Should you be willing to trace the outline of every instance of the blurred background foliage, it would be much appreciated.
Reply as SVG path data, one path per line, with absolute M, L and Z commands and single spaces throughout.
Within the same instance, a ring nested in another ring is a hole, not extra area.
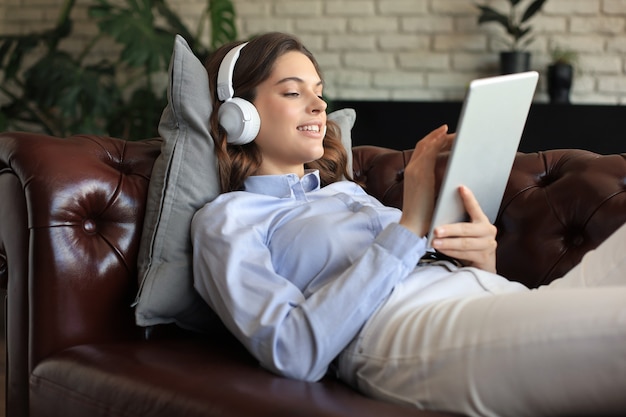
M 208 0 L 195 32 L 191 32 L 176 13 L 162 0 L 93 0 L 88 10 L 89 17 L 97 25 L 97 29 L 82 51 L 72 54 L 60 48 L 62 41 L 73 36 L 72 12 L 77 0 L 65 0 L 56 24 L 52 29 L 20 35 L 0 35 L 0 104 L 0 131 L 13 130 L 39 131 L 60 137 L 81 133 L 100 134 L 134 140 L 157 136 L 158 121 L 166 102 L 165 86 L 159 85 L 158 79 L 166 74 L 176 34 L 182 35 L 202 61 L 217 47 L 237 38 L 234 6 L 230 0 Z M 116 56 L 95 61 L 91 55 L 105 38 L 113 39 L 118 46 Z M 209 45 L 203 45 L 201 39 L 208 38 Z

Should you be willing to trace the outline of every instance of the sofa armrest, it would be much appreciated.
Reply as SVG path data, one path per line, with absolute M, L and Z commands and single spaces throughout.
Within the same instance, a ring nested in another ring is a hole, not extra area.
M 581 260 L 584 253 L 598 245 L 626 221 L 626 154 L 602 155 L 582 150 L 567 149 L 530 153 L 519 153 L 516 157 L 498 216 L 495 223 L 498 229 L 497 267 L 500 274 L 533 288 L 548 283 L 564 274 Z M 385 204 L 400 208 L 402 204 L 403 170 L 413 151 L 398 151 L 372 146 L 356 146 L 354 150 L 354 168 L 356 179 L 364 184 L 368 192 Z M 441 181 L 447 158 L 445 153 L 437 163 L 438 187 Z
M 23 188 L 21 182 L 12 170 L 2 161 L 0 165 L 0 284 L 6 292 L 4 311 L 5 315 L 18 318 L 18 320 L 8 320 L 5 316 L 5 343 L 7 360 L 5 365 L 6 379 L 6 402 L 14 403 L 13 408 L 20 411 L 28 409 L 28 397 L 25 390 L 28 386 L 28 304 L 28 240 L 26 202 Z M 0 142 L 1 147 L 5 142 Z M 9 281 L 9 276 L 14 277 Z
M 142 223 L 149 180 L 153 162 L 160 152 L 160 140 L 132 142 L 97 136 L 80 136 L 63 139 L 28 133 L 1 133 L 0 139 L 0 280 L 7 287 L 7 348 L 9 359 L 9 373 L 14 376 L 8 389 L 8 401 L 23 401 L 12 396 L 12 391 L 26 392 L 20 385 L 29 383 L 18 379 L 30 375 L 28 367 L 54 352 L 80 343 L 139 338 L 139 332 L 134 323 L 131 306 L 136 290 L 136 259 Z

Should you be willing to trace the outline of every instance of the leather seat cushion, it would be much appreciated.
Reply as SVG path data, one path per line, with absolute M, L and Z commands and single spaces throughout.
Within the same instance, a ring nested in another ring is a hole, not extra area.
M 326 415 L 392 416 L 399 411 L 390 404 L 366 399 L 338 381 L 328 377 L 320 383 L 309 383 L 290 380 L 273 375 L 257 366 L 236 342 L 229 345 L 222 340 L 219 346 L 207 340 L 192 339 L 138 341 L 110 344 L 76 346 L 65 350 L 41 362 L 32 372 L 30 406 L 34 415 L 49 415 L 49 410 L 64 410 L 61 415 L 68 417 L 122 416 L 126 417 L 159 415 L 220 416 L 227 409 L 230 416 L 309 416 Z M 436 415 L 428 412 L 414 410 L 416 416 Z

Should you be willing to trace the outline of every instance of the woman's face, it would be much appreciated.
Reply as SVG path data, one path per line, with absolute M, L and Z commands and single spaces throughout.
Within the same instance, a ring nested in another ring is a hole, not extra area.
M 321 99 L 323 87 L 322 81 L 313 64 L 307 56 L 299 52 L 292 51 L 286 53 L 277 59 L 272 70 L 270 77 L 257 86 L 254 104 L 258 111 L 261 119 L 260 131 L 255 141 L 262 154 L 263 159 L 258 175 L 272 175 L 294 173 L 302 176 L 304 172 L 304 164 L 321 158 L 324 152 L 323 141 L 326 123 L 326 103 Z

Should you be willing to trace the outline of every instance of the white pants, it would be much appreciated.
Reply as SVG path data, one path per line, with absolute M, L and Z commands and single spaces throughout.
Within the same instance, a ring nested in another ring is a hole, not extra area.
M 532 290 L 489 273 L 471 268 L 447 271 L 439 267 L 439 275 L 425 290 L 419 274 L 400 284 L 339 358 L 339 373 L 341 378 L 365 394 L 377 398 L 427 409 L 458 412 L 470 416 L 626 415 L 626 224 L 596 249 L 588 253 L 579 265 L 565 276 L 540 289 Z M 454 289 L 451 296 L 441 297 L 441 285 Z

